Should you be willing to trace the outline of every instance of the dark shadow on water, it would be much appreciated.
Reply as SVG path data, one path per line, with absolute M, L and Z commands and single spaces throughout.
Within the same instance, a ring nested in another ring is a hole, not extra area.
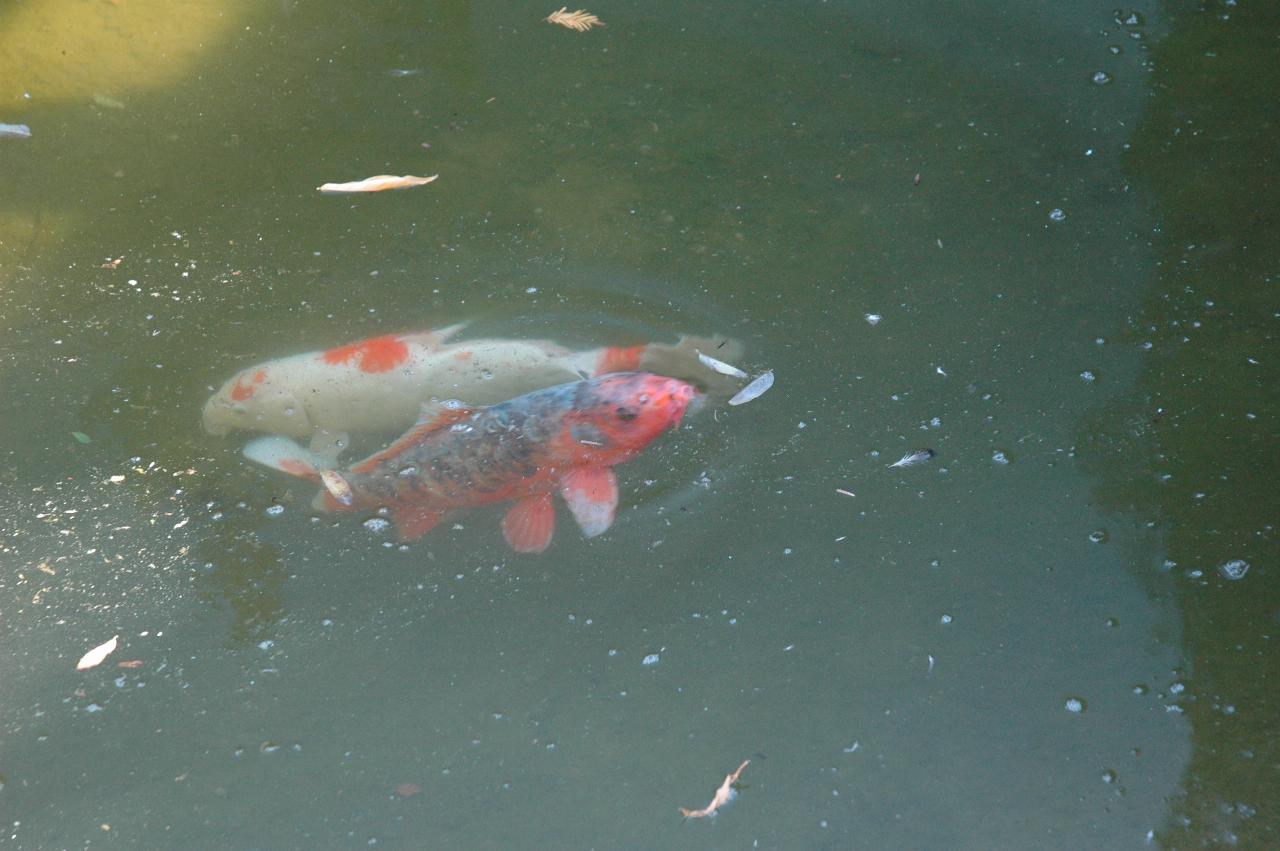
M 1193 727 L 1194 755 L 1184 779 L 1184 793 L 1158 837 L 1164 847 L 1276 847 L 1280 805 L 1277 679 L 1280 665 L 1273 638 L 1280 623 L 1280 590 L 1277 586 L 1276 483 L 1280 475 L 1274 443 L 1280 428 L 1280 371 L 1276 364 L 1276 272 L 1279 267 L 1275 93 L 1280 87 L 1280 8 L 1273 4 L 1210 4 L 1176 18 L 1172 33 L 1150 52 L 1155 65 L 1150 104 L 1126 164 L 1153 204 L 1159 272 L 1140 315 L 1131 320 L 1123 343 L 1146 349 L 1144 366 L 1132 391 L 1093 413 L 1080 430 L 1079 445 L 1102 506 L 1144 520 L 1162 539 L 1167 562 L 1137 566 L 1138 572 L 1172 571 L 1184 625 L 1187 693 L 1167 697 L 1185 711 Z M 1250 565 L 1244 577 L 1230 580 L 1222 566 L 1237 559 Z
M 229 608 L 233 618 L 229 631 L 229 640 L 235 644 L 254 643 L 268 638 L 273 628 L 284 615 L 283 593 L 287 575 L 281 547 L 248 539 L 226 527 L 223 534 L 210 534 L 195 547 L 195 556 L 204 566 L 195 586 L 201 598 L 212 604 Z

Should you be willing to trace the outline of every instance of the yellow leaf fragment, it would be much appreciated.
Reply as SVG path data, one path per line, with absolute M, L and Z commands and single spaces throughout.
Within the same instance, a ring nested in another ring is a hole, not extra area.
M 76 670 L 86 670 L 94 667 L 100 664 L 117 648 L 118 640 L 118 634 L 106 642 L 94 648 L 82 656 L 76 666 Z
M 566 6 L 552 13 L 544 20 L 578 32 L 585 32 L 596 26 L 606 26 L 597 16 L 582 10 L 568 12 Z
M 341 183 L 326 183 L 316 188 L 322 193 L 333 194 L 372 192 L 413 187 L 430 183 L 438 179 L 438 174 L 424 177 L 409 175 L 400 176 L 390 175 L 378 175 L 357 181 Z
M 678 808 L 685 818 L 701 818 L 711 816 L 721 807 L 733 799 L 736 793 L 733 787 L 737 782 L 739 777 L 750 761 L 746 760 L 741 763 L 737 770 L 726 776 L 723 782 L 716 792 L 711 802 L 705 808 L 697 809 Z
M 321 481 L 330 494 L 340 503 L 345 506 L 352 506 L 354 495 L 352 489 L 347 481 L 340 473 L 330 470 L 322 470 L 320 474 Z

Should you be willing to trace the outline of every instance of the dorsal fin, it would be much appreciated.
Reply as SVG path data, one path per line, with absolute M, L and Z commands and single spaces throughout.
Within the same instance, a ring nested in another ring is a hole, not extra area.
M 416 343 L 433 350 L 442 346 L 451 338 L 463 330 L 469 324 L 464 322 L 442 328 L 419 332 L 411 332 L 398 335 L 401 340 L 411 343 Z
M 352 466 L 351 471 L 355 473 L 366 473 L 383 461 L 394 457 L 439 429 L 446 428 L 469 418 L 481 408 L 466 407 L 458 403 L 426 403 L 418 421 L 411 429 L 385 448 Z

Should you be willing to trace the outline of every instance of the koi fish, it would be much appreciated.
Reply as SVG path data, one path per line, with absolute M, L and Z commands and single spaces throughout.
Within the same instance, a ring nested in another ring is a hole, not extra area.
M 403 432 L 414 423 L 424 402 L 453 398 L 475 405 L 492 405 L 531 391 L 613 372 L 642 370 L 684 379 L 695 379 L 708 388 L 720 378 L 698 363 L 697 350 L 716 350 L 716 341 L 683 336 L 677 344 L 652 344 L 627 348 L 613 347 L 573 352 L 550 341 L 484 339 L 450 342 L 463 326 L 457 325 L 430 332 L 386 335 L 322 351 L 304 353 L 251 366 L 232 377 L 204 404 L 202 425 L 209 434 L 224 435 L 236 429 L 255 430 L 309 440 L 313 451 L 329 455 L 331 467 L 352 432 L 390 434 Z M 737 358 L 743 349 L 739 342 L 720 340 L 718 353 Z
M 616 373 L 539 390 L 489 407 L 469 407 L 454 403 L 426 406 L 420 423 L 386 448 L 339 473 L 325 468 L 326 459 L 281 436 L 258 438 L 244 449 L 250 459 L 289 474 L 324 483 L 314 503 L 320 510 L 341 511 L 388 509 L 400 535 L 406 541 L 420 538 L 454 511 L 499 502 L 516 501 L 501 520 L 505 541 L 518 552 L 542 552 L 550 544 L 556 524 L 552 493 L 559 492 L 586 537 L 598 536 L 612 525 L 619 499 L 614 466 L 636 455 L 661 434 L 679 424 L 697 391 L 686 382 L 647 373 Z M 338 495 L 330 482 L 343 481 Z

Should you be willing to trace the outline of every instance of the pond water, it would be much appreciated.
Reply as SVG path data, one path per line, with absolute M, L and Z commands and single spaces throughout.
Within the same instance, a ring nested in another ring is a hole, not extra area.
M 29 124 L 31 139 L 0 139 L 0 422 L 0 824 L 11 847 L 489 847 L 1062 848 L 1268 844 L 1277 830 L 1275 656 L 1274 509 L 1276 217 L 1273 162 L 1267 158 L 1277 19 L 1269 10 L 1076 3 L 663 3 L 591 9 L 606 25 L 579 34 L 510 4 L 231 3 L 187 15 L 150 0 L 95 5 L 36 0 L 0 13 L 0 122 Z M 200 428 L 201 405 L 226 378 L 254 363 L 382 334 L 465 323 L 463 337 L 548 338 L 577 349 L 724 334 L 744 344 L 743 369 L 776 372 L 776 386 L 750 405 L 708 404 L 618 472 L 622 505 L 609 532 L 587 540 L 567 521 L 544 554 L 516 555 L 503 543 L 495 506 L 462 513 L 411 544 L 354 516 L 315 513 L 311 486 L 244 460 L 245 432 L 211 437 Z M 316 186 L 379 174 L 441 175 L 433 184 L 396 192 L 328 197 Z M 682 819 L 678 807 L 701 808 L 745 759 L 737 801 L 710 819 Z M 76 659 L 115 634 L 120 646 L 100 667 L 76 672 Z M 902 455 L 927 447 L 933 460 L 895 468 Z

